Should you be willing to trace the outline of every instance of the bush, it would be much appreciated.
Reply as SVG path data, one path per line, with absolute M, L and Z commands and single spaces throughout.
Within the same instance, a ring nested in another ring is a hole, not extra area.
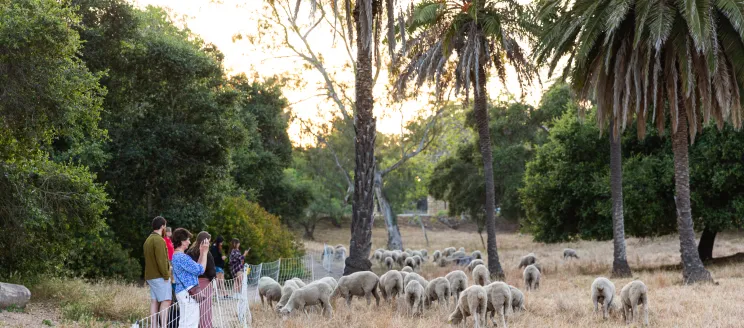
M 66 261 L 65 267 L 72 276 L 89 279 L 108 278 L 114 278 L 121 279 L 132 282 L 138 280 L 142 272 L 142 268 L 139 262 L 129 256 L 129 252 L 121 247 L 114 239 L 112 233 L 107 230 L 98 235 L 89 235 L 75 239 L 80 248 L 72 249 Z
M 295 237 L 286 227 L 282 226 L 278 217 L 269 213 L 258 204 L 249 201 L 242 197 L 230 197 L 223 200 L 209 224 L 209 230 L 215 236 L 222 235 L 228 246 L 231 239 L 238 238 L 241 242 L 241 248 L 251 247 L 251 251 L 246 259 L 246 263 L 258 263 L 275 261 L 279 258 L 289 258 L 299 256 L 304 253 L 300 244 L 296 241 Z

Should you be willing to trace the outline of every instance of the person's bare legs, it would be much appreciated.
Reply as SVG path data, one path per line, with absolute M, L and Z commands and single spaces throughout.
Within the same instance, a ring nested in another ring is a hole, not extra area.
M 217 296 L 226 296 L 227 294 L 224 281 L 224 273 L 217 273 L 216 276 L 218 289 L 218 293 L 223 294 Z
M 159 307 L 160 313 L 160 317 L 161 327 L 165 328 L 166 326 L 167 328 L 168 319 L 169 315 L 168 310 L 172 302 L 171 300 L 166 300 L 162 302 L 161 301 Z
M 159 304 L 156 299 L 152 299 L 151 302 L 150 312 L 154 322 L 152 323 L 153 327 L 156 328 L 157 328 L 157 324 L 155 322 L 157 322 L 157 319 L 158 317 L 154 315 L 158 314 L 159 308 Z

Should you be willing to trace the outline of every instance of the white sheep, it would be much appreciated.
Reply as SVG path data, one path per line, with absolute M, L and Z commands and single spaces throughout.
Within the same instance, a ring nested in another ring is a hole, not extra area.
M 641 314 L 638 311 L 638 305 L 642 305 L 643 317 L 643 323 L 647 326 L 649 325 L 648 316 L 648 290 L 646 285 L 640 280 L 636 280 L 629 283 L 622 288 L 620 294 L 623 312 L 623 316 L 627 324 L 634 322 L 637 317 Z
M 501 323 L 500 327 L 506 327 L 506 320 L 505 320 L 507 311 L 512 305 L 512 297 L 510 288 L 506 283 L 500 282 L 495 282 L 486 286 L 485 288 L 488 298 L 487 313 L 491 311 L 491 320 L 495 325 L 494 316 L 497 312 Z
M 451 294 L 451 290 L 449 282 L 445 277 L 439 277 L 430 281 L 425 289 L 425 306 L 430 307 L 433 301 L 439 301 L 440 307 L 443 300 L 448 308 L 449 306 L 449 298 Z
M 414 270 L 418 267 L 417 262 L 414 257 L 407 257 L 405 261 L 404 266 L 407 266 L 413 268 Z
M 454 312 L 449 315 L 448 323 L 453 324 L 458 324 L 469 316 L 473 316 L 475 320 L 474 328 L 481 328 L 480 324 L 482 321 L 485 327 L 486 323 L 485 318 L 487 309 L 488 297 L 485 289 L 482 286 L 474 285 L 464 290 L 458 301 Z
M 400 254 L 397 261 L 396 261 L 399 266 L 402 267 L 406 266 L 407 264 L 407 259 L 411 256 L 407 253 L 404 252 Z
M 541 274 L 538 268 L 534 265 L 530 265 L 525 268 L 523 273 L 523 277 L 525 285 L 527 291 L 539 289 L 540 277 Z
M 476 259 L 482 260 L 482 253 L 478 250 L 476 250 L 471 253 L 471 258 L 472 256 L 475 260 Z
M 512 298 L 512 308 L 513 312 L 517 312 L 526 310 L 526 308 L 524 304 L 524 295 L 520 290 L 513 286 L 509 285 L 510 290 Z
M 460 252 L 461 252 L 465 253 L 466 251 L 464 247 L 461 247 L 457 250 Z
M 413 268 L 409 266 L 407 266 L 403 267 L 400 271 L 410 273 L 410 272 L 414 272 Z
M 291 279 L 289 279 L 295 282 L 299 288 L 305 287 L 306 285 L 306 284 L 302 279 L 295 277 Z
M 321 305 L 322 309 L 321 313 L 326 313 L 330 319 L 333 315 L 333 311 L 330 302 L 330 297 L 333 289 L 326 283 L 317 281 L 296 290 L 291 295 L 289 299 L 280 312 L 283 316 L 289 315 L 293 310 L 298 309 L 303 310 L 307 306 Z
M 334 258 L 341 261 L 345 260 L 347 252 L 347 249 L 342 245 L 337 245 L 334 251 Z
M 418 256 L 423 258 L 423 254 L 419 251 L 417 250 L 415 250 L 411 252 L 411 256 Z
M 438 263 L 437 263 L 439 267 L 443 267 L 447 266 L 450 262 L 446 257 L 443 256 L 439 258 Z
M 382 257 L 383 261 L 388 257 L 395 259 L 394 254 L 393 252 L 389 251 L 384 251 Z
M 613 302 L 616 289 L 614 284 L 606 278 L 602 277 L 597 277 L 593 282 L 591 286 L 591 295 L 594 306 L 594 312 L 596 313 L 601 305 L 603 313 L 603 318 L 607 319 Z
M 445 277 L 450 283 L 451 291 L 452 295 L 455 296 L 455 301 L 458 301 L 461 293 L 468 287 L 468 277 L 463 271 L 459 270 L 455 270 L 447 274 Z
M 579 259 L 579 257 L 577 254 L 576 250 L 574 250 L 569 248 L 565 248 L 563 252 L 563 259 L 566 260 L 570 258 L 574 258 Z
M 279 301 L 276 306 L 276 310 L 278 313 L 285 304 L 286 306 L 286 304 L 290 297 L 293 292 L 300 288 L 294 280 L 287 280 L 282 288 L 281 293 L 281 297 Z
M 398 271 L 401 275 L 405 282 L 405 279 L 408 274 L 408 272 L 404 271 L 400 270 L 402 271 Z M 404 285 L 405 287 L 405 284 Z
M 415 255 L 412 257 L 416 263 L 416 268 L 420 268 L 420 267 L 423 263 L 424 262 L 423 258 L 419 255 Z
M 427 259 L 428 257 L 428 250 L 424 249 L 422 249 L 418 251 L 421 253 L 423 259 Z
M 396 250 L 391 252 L 391 257 L 395 263 L 398 263 L 400 255 L 400 252 Z
M 325 283 L 331 287 L 333 289 L 332 290 L 336 288 L 338 283 L 335 278 L 331 277 L 325 277 L 318 280 L 312 282 L 311 284 L 314 283 L 321 283 L 319 282 Z
M 453 253 L 457 251 L 456 248 L 452 247 L 448 247 L 444 249 L 442 254 L 443 254 L 444 257 L 448 257 Z
M 423 311 L 423 307 L 425 290 L 418 280 L 411 280 L 406 285 L 405 290 L 405 294 L 406 304 L 408 305 L 409 313 L 414 314 L 421 314 Z
M 463 251 L 457 251 L 453 253 L 448 257 L 455 258 L 463 258 L 467 256 L 467 254 Z
M 406 287 L 411 280 L 415 280 L 419 282 L 422 286 L 425 289 L 428 285 L 428 281 L 418 274 L 414 272 L 410 273 L 408 273 L 404 279 L 404 284 Z
M 476 259 L 471 261 L 467 268 L 469 272 L 472 272 L 475 267 L 479 265 L 485 265 L 485 263 L 483 260 L 479 259 Z
M 520 269 L 529 265 L 535 264 L 537 262 L 537 258 L 535 254 L 534 253 L 530 253 L 526 255 L 522 257 L 521 256 L 519 267 Z
M 386 257 L 384 260 L 384 265 L 387 270 L 392 270 L 394 263 L 394 261 L 392 257 Z
M 359 271 L 346 276 L 341 277 L 338 281 L 338 284 L 334 290 L 331 298 L 342 297 L 346 300 L 347 306 L 350 307 L 353 296 L 364 297 L 366 298 L 368 307 L 370 305 L 372 296 L 374 296 L 377 306 L 379 306 L 380 298 L 377 291 L 379 282 L 379 277 L 374 273 L 370 271 Z
M 379 286 L 380 292 L 382 297 L 385 301 L 394 300 L 400 295 L 404 293 L 403 277 L 400 272 L 393 270 L 387 272 L 380 277 Z
M 265 301 L 268 301 L 270 307 L 273 307 L 273 302 L 279 302 L 282 296 L 282 286 L 273 279 L 269 277 L 263 277 L 259 279 L 258 286 L 258 290 L 262 305 L 265 305 Z
M 485 265 L 480 264 L 475 267 L 472 272 L 472 276 L 475 284 L 483 286 L 490 284 L 490 274 L 489 270 L 485 267 Z
M 432 254 L 432 260 L 435 262 L 439 262 L 437 261 L 441 258 L 442 254 L 440 250 L 435 250 Z

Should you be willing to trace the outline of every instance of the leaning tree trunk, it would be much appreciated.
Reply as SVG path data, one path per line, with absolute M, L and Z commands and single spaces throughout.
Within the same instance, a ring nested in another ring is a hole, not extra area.
M 698 253 L 700 257 L 701 261 L 707 261 L 713 259 L 712 253 L 716 236 L 718 232 L 707 228 L 705 228 L 701 236 L 698 246 Z
M 493 162 L 489 126 L 489 120 L 486 87 L 486 75 L 483 67 L 479 67 L 477 71 L 478 79 L 473 79 L 474 89 L 474 111 L 478 132 L 480 149 L 483 161 L 483 169 L 485 184 L 485 216 L 487 235 L 487 247 L 488 267 L 492 278 L 503 280 L 504 273 L 499 261 L 497 250 L 495 220 L 495 189 L 493 171 Z
M 622 164 L 621 141 L 619 135 L 615 135 L 613 119 L 611 119 L 609 136 L 611 149 L 610 168 L 611 190 L 613 209 L 613 245 L 614 247 L 613 258 L 612 276 L 617 278 L 626 277 L 630 277 L 632 273 L 627 261 L 626 252 L 626 245 L 624 231 L 624 215 L 622 185 Z
M 373 15 L 368 11 L 372 9 L 371 0 L 357 0 L 353 14 L 357 32 L 357 68 L 355 86 L 356 96 L 355 103 L 356 107 L 355 130 L 355 167 L 352 211 L 351 234 L 349 254 L 345 262 L 344 275 L 348 275 L 359 271 L 370 271 L 372 263 L 368 259 L 371 247 L 371 236 L 374 217 L 374 196 L 373 191 L 375 167 L 374 150 L 376 134 L 376 120 L 372 113 L 374 104 L 372 91 L 373 87 L 372 70 L 372 30 L 373 22 L 369 20 Z
M 379 206 L 380 210 L 383 214 L 388 234 L 387 248 L 390 250 L 403 250 L 402 239 L 397 222 L 390 204 L 386 198 L 382 189 L 382 177 L 381 172 L 377 171 L 375 172 L 374 189 Z
M 706 270 L 701 260 L 696 248 L 696 243 L 691 211 L 689 179 L 688 142 L 688 127 L 686 114 L 683 106 L 680 106 L 677 131 L 673 132 L 672 141 L 672 145 L 674 157 L 676 200 L 676 204 L 678 215 L 677 221 L 678 225 L 680 244 L 681 257 L 683 268 L 683 278 L 686 283 L 691 283 L 709 281 L 713 281 L 710 272 Z

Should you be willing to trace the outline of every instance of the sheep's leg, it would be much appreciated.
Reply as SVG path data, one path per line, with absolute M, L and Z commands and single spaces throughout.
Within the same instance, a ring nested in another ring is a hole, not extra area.
M 598 310 L 598 303 L 597 299 L 593 299 L 594 309 L 593 313 L 594 311 L 595 315 Z
M 502 306 L 500 310 L 500 317 L 502 325 L 503 328 L 506 328 L 506 318 L 505 320 L 506 314 L 506 306 Z
M 603 319 L 607 319 L 609 315 L 609 308 L 610 304 L 606 299 L 603 303 Z
M 377 287 L 375 287 L 372 291 L 372 296 L 375 298 L 376 302 L 376 306 L 379 307 L 380 303 L 380 296 L 379 296 L 377 291 Z
M 349 294 L 346 299 L 347 307 L 351 307 L 351 303 L 353 296 L 354 295 Z
M 364 296 L 367 302 L 367 303 L 368 308 L 371 304 L 371 293 L 366 291 Z
M 260 293 L 259 293 L 262 305 L 262 307 L 265 307 L 265 302 L 264 295 Z
M 644 300 L 643 305 L 643 307 L 644 323 L 645 326 L 649 326 L 648 315 L 648 311 L 647 300 Z

